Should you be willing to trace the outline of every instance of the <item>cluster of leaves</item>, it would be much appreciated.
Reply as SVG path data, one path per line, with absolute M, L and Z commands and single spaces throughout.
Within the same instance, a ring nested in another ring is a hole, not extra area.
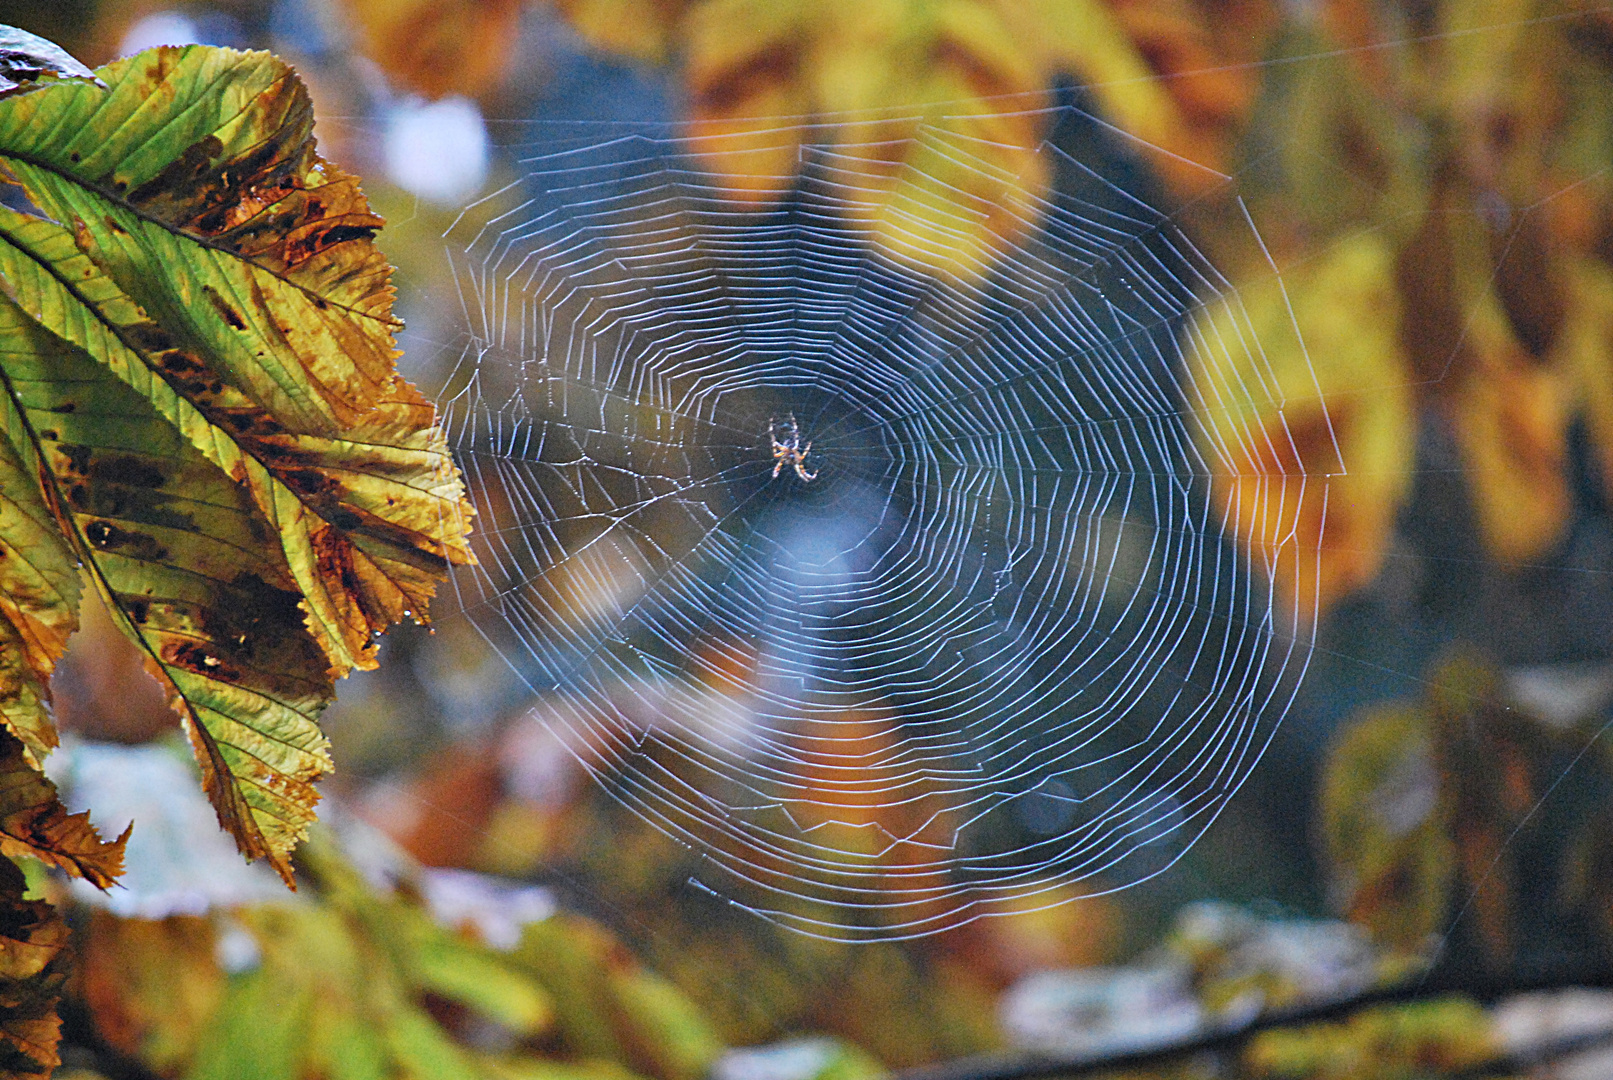
M 763 920 L 743 907 L 687 883 L 710 869 L 700 853 L 670 839 L 587 781 L 574 758 L 542 758 L 543 749 L 559 750 L 541 720 L 529 713 L 496 731 L 460 740 L 404 785 L 406 798 L 387 800 L 400 816 L 379 819 L 409 852 L 430 865 L 453 866 L 512 877 L 559 872 L 567 879 L 587 882 L 591 896 L 633 928 L 647 960 L 700 1003 L 723 1038 L 734 1046 L 766 1043 L 802 1031 L 825 1032 L 851 1041 L 893 1067 L 913 1066 L 986 1050 L 1001 1044 L 996 1002 L 1007 987 L 1031 970 L 1100 964 L 1119 953 L 1125 931 L 1123 903 L 1107 897 L 1081 897 L 1076 889 L 1044 882 L 1023 901 L 1027 910 L 1010 918 L 990 918 L 915 941 L 850 944 L 810 938 Z M 530 775 L 569 769 L 569 778 L 534 794 Z M 744 882 L 732 882 L 729 897 L 777 906 L 777 898 L 744 890 Z M 846 914 L 802 906 L 786 909 L 804 915 L 846 918 Z M 454 814 L 415 814 L 413 806 L 454 806 Z M 682 764 L 668 754 L 660 760 L 672 774 Z M 854 806 L 875 821 L 884 808 Z M 460 658 L 473 654 L 476 643 L 464 642 Z
M 1252 1041 L 1243 1056 L 1247 1076 L 1264 1080 L 1332 1080 L 1452 1075 L 1483 1066 L 1499 1056 L 1491 1022 L 1482 1007 L 1465 998 L 1447 998 L 1414 1004 L 1364 1010 L 1344 1021 L 1266 1032 Z
M 1158 946 L 1129 966 L 1044 974 L 1017 987 L 1006 1005 L 1010 1023 L 1033 1053 L 997 1066 L 996 1075 L 1077 1075 L 1132 1080 L 1231 1080 L 1434 1080 L 1439 1077 L 1554 1075 L 1601 1075 L 1606 1061 L 1604 1044 L 1613 1033 L 1613 997 L 1604 992 L 1504 993 L 1487 1006 L 1471 991 L 1425 986 L 1416 965 L 1369 943 L 1360 928 L 1341 923 L 1253 913 L 1230 904 L 1190 904 Z M 1570 1056 L 1587 1049 L 1605 1055 L 1595 1061 Z
M 314 783 L 331 765 L 317 718 L 343 674 L 375 664 L 375 635 L 402 617 L 420 617 L 449 564 L 467 561 L 468 504 L 431 404 L 395 372 L 389 266 L 372 242 L 380 224 L 353 179 L 315 153 L 309 97 L 291 70 L 268 54 L 199 47 L 153 50 L 89 72 L 48 43 L 8 28 L 0 55 L 13 86 L 0 99 L 0 179 L 10 186 L 0 214 L 0 697 L 4 856 L 29 855 L 106 887 L 119 872 L 121 840 L 105 844 L 81 816 L 66 816 L 39 768 L 57 740 L 49 709 L 49 677 L 77 624 L 82 580 L 88 583 L 166 689 L 186 728 L 219 820 L 248 858 L 264 857 L 292 884 L 291 853 L 313 819 Z M 15 887 L 4 901 L 29 969 L 7 984 L 8 999 L 49 983 L 60 935 Z M 37 993 L 0 1019 L 15 1068 L 47 1069 L 55 1060 L 49 1005 Z
M 99 908 L 89 912 L 76 988 L 105 1047 L 162 1077 L 388 1078 L 400 1076 L 508 1080 L 701 1080 L 723 1048 L 698 1010 L 670 984 L 641 967 L 622 945 L 595 923 L 560 914 L 524 926 L 518 943 L 503 952 L 480 942 L 472 926 L 450 931 L 434 921 L 408 878 L 391 891 L 373 886 L 344 861 L 328 838 L 316 837 L 299 859 L 311 888 L 305 897 L 158 920 L 121 918 Z
M 1240 445 L 1243 452 L 1216 460 L 1214 482 L 1245 543 L 1274 562 L 1298 559 L 1304 596 L 1318 594 L 1322 609 L 1379 573 L 1392 538 L 1395 516 L 1411 493 L 1418 424 L 1436 425 L 1456 448 L 1478 532 L 1489 555 L 1507 565 L 1541 559 L 1560 541 L 1573 513 L 1570 430 L 1583 419 L 1605 482 L 1613 472 L 1613 187 L 1605 167 L 1613 152 L 1613 29 L 1604 12 L 1566 2 L 1444 0 L 1413 13 L 1376 4 L 1324 3 L 1314 25 L 1286 30 L 1278 49 L 1306 62 L 1271 66 L 1245 145 L 1249 195 L 1279 262 L 1295 264 L 1283 290 L 1259 264 L 1244 272 L 1244 302 L 1263 339 L 1265 370 L 1220 346 L 1237 301 L 1205 316 L 1195 338 L 1195 378 L 1220 391 L 1251 378 L 1270 392 L 1219 394 L 1199 409 L 1205 447 Z
M 1321 783 L 1322 838 L 1336 906 L 1381 949 L 1370 984 L 1329 987 L 1326 956 L 1309 956 L 1324 993 L 1318 1010 L 1334 1014 L 1307 1020 L 1280 1019 L 1248 1037 L 1206 1041 L 1200 1049 L 1230 1050 L 1209 1073 L 1180 1053 L 1157 1053 L 1162 1065 L 1126 1075 L 1157 1078 L 1208 1075 L 1314 1080 L 1555 1074 L 1553 1059 L 1590 1045 L 1594 1060 L 1561 1067 L 1569 1074 L 1599 1075 L 1606 1067 L 1611 1008 L 1605 990 L 1567 1006 L 1550 996 L 1510 995 L 1508 989 L 1540 978 L 1605 986 L 1613 965 L 1613 929 L 1606 874 L 1613 767 L 1599 743 L 1601 718 L 1551 725 L 1509 696 L 1499 670 L 1476 653 L 1459 650 L 1432 666 L 1421 699 L 1366 708 L 1340 733 L 1330 750 Z M 1208 948 L 1180 926 L 1163 946 L 1192 960 L 1194 998 L 1207 1013 L 1223 1015 L 1256 988 L 1263 1012 L 1306 1007 L 1292 982 L 1230 962 L 1226 947 Z M 1438 992 L 1440 986 L 1478 988 L 1499 1002 L 1488 1009 L 1466 993 Z M 1349 995 L 1363 992 L 1384 1002 L 1351 1009 Z M 1268 948 L 1259 955 L 1300 957 L 1302 952 Z M 1581 1019 L 1566 1022 L 1559 1018 L 1577 1008 Z
M 1104 3 L 1100 0 L 964 0 L 940 5 L 885 0 L 563 0 L 557 6 L 590 44 L 636 61 L 680 62 L 694 146 L 739 201 L 767 199 L 792 185 L 801 141 L 828 137 L 875 165 L 858 176 L 883 175 L 886 187 L 860 210 L 888 253 L 941 275 L 980 276 L 1016 238 L 1049 189 L 1051 164 L 1039 150 L 1051 88 L 1062 75 L 1090 84 L 1106 115 L 1139 140 L 1138 147 L 1183 195 L 1197 195 L 1223 182 L 1233 132 L 1253 102 L 1256 80 L 1239 64 L 1256 58 L 1276 10 L 1259 2 Z M 418 0 L 403 5 L 345 0 L 369 52 L 399 81 L 427 93 L 485 91 L 490 73 L 486 58 L 506 56 L 519 3 L 471 4 Z M 771 116 L 835 122 L 833 130 L 757 122 Z M 928 129 L 924 141 L 904 143 L 922 124 Z
M 1613 158 L 1612 27 L 1605 12 L 1576 0 L 1445 0 L 1414 12 L 1355 0 L 1332 0 L 1302 19 L 1265 0 L 1213 5 L 1192 0 L 911 4 L 895 0 L 563 0 L 557 6 L 588 43 L 634 61 L 679 64 L 694 143 L 737 200 L 767 199 L 792 183 L 801 139 L 832 138 L 879 163 L 888 186 L 858 210 L 890 253 L 941 275 L 982 275 L 1016 238 L 1051 183 L 1040 108 L 1059 77 L 1073 78 L 1162 179 L 1200 239 L 1233 274 L 1245 296 L 1207 314 L 1190 338 L 1200 438 L 1229 530 L 1291 587 L 1305 620 L 1378 575 L 1411 486 L 1418 424 L 1448 428 L 1461 457 L 1475 520 L 1490 555 L 1506 564 L 1542 558 L 1562 536 L 1573 512 L 1569 431 L 1583 419 L 1604 477 L 1613 475 L 1613 199 L 1605 163 Z M 394 77 L 427 93 L 486 91 L 521 12 L 517 1 L 472 6 L 432 0 L 390 5 L 347 0 L 362 40 Z M 1235 194 L 1244 195 L 1287 278 L 1286 291 L 1249 239 Z M 1244 304 L 1265 350 L 1218 347 Z M 757 123 L 756 117 L 802 117 L 825 126 Z M 903 142 L 923 122 L 926 139 Z

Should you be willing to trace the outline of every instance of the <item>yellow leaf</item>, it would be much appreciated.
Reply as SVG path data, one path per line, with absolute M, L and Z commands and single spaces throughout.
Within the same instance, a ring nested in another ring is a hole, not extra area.
M 1567 392 L 1562 373 L 1541 365 L 1495 328 L 1473 328 L 1476 365 L 1462 379 L 1451 400 L 1458 441 L 1464 453 L 1466 472 L 1486 547 L 1502 561 L 1527 561 L 1542 557 L 1561 536 L 1572 506 L 1567 477 Z
M 1236 298 L 1216 305 L 1195 320 L 1185 343 L 1190 356 L 1189 406 L 1194 411 L 1197 444 L 1210 469 L 1212 498 L 1225 526 L 1276 588 L 1282 608 L 1303 623 L 1351 590 L 1372 580 L 1381 566 L 1394 516 L 1409 487 L 1414 417 L 1409 378 L 1397 335 L 1399 312 L 1391 254 L 1380 236 L 1366 232 L 1340 240 L 1317 258 L 1278 278 L 1267 276 L 1240 286 Z
M 1557 340 L 1552 364 L 1577 386 L 1577 396 L 1586 415 L 1591 442 L 1605 490 L 1613 497 L 1613 269 L 1598 260 L 1582 258 L 1571 261 L 1567 272 L 1569 296 L 1564 326 Z
M 1042 65 L 1047 75 L 1069 70 L 1089 85 L 1106 118 L 1142 142 L 1138 148 L 1178 197 L 1193 198 L 1224 184 L 1234 154 L 1231 137 L 1253 103 L 1260 76 L 1259 68 L 1246 62 L 1259 59 L 1266 29 L 1274 20 L 1261 4 L 1244 5 L 1253 12 L 1217 8 L 1212 14 L 1185 0 L 1103 3 L 1093 0 L 1037 0 L 1027 5 L 1004 1 L 1004 9 L 1023 15 L 1021 39 L 1043 53 Z M 1236 14 L 1249 15 L 1226 41 L 1216 40 L 1214 28 Z
M 1330 748 L 1324 769 L 1320 799 L 1321 818 L 1336 907 L 1383 944 L 1410 955 L 1421 953 L 1433 936 L 1444 930 L 1456 877 L 1457 852 L 1448 825 L 1449 799 L 1444 795 L 1435 727 L 1426 710 L 1411 706 L 1383 706 L 1356 718 Z
M 1252 1039 L 1243 1054 L 1243 1074 L 1255 1080 L 1304 1077 L 1308 1080 L 1357 1080 L 1361 1078 L 1466 1074 L 1487 1071 L 1479 1068 L 1500 1051 L 1500 1043 L 1491 1018 L 1480 1004 L 1465 998 L 1449 998 L 1364 1009 L 1341 1022 L 1282 1028 L 1265 1032 Z
M 793 186 L 801 161 L 832 176 L 848 171 L 867 196 L 839 208 L 871 229 L 876 246 L 909 264 L 938 274 L 977 278 L 1034 219 L 1048 180 L 1046 159 L 1038 153 L 1043 119 L 1030 111 L 1044 102 L 1048 79 L 993 5 L 985 0 L 957 0 L 918 6 L 899 0 L 790 0 L 708 0 L 692 8 L 681 23 L 695 148 L 722 177 L 734 198 L 771 197 Z M 824 126 L 807 129 L 770 117 L 818 120 Z M 803 141 L 829 144 L 822 150 L 801 150 Z
M 674 49 L 674 32 L 688 0 L 556 0 L 556 6 L 585 40 L 600 49 L 621 54 L 641 61 L 664 62 Z

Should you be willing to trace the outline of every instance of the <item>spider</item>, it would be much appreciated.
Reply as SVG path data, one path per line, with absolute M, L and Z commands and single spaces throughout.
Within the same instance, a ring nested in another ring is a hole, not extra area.
M 811 449 L 811 441 L 801 448 L 799 431 L 793 415 L 789 415 L 781 422 L 774 420 L 770 424 L 770 437 L 775 464 L 772 475 L 775 479 L 786 465 L 792 466 L 799 479 L 809 482 L 815 479 L 819 472 L 808 472 L 803 464 Z M 781 441 L 779 434 L 785 436 Z

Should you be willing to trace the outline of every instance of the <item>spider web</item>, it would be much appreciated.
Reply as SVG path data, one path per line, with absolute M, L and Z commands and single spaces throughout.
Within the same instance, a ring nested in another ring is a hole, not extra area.
M 1305 620 L 1273 606 L 1278 595 L 1309 606 L 1298 559 L 1231 543 L 1244 509 L 1212 505 L 1188 403 L 1272 398 L 1259 347 L 1233 290 L 1175 223 L 1048 139 L 1054 193 L 1013 203 L 904 209 L 902 193 L 1002 181 L 988 146 L 914 116 L 880 126 L 760 124 L 750 137 L 798 143 L 797 174 L 776 198 L 737 186 L 673 128 L 565 128 L 524 161 L 518 206 L 468 235 L 450 234 L 466 327 L 461 357 L 440 402 L 476 501 L 480 562 L 454 579 L 464 611 L 530 685 L 548 725 L 620 802 L 702 856 L 699 884 L 790 928 L 841 940 L 933 933 L 994 911 L 1131 885 L 1165 870 L 1204 832 L 1256 764 L 1289 703 L 1311 651 Z M 1239 349 L 1249 385 L 1193 386 L 1178 342 L 1207 304 L 1232 315 L 1218 347 Z M 989 211 L 1012 240 L 985 276 L 945 270 L 948 242 L 965 245 Z M 1221 447 L 1224 461 L 1270 460 L 1253 447 Z M 1048 109 L 1046 131 L 1083 113 Z

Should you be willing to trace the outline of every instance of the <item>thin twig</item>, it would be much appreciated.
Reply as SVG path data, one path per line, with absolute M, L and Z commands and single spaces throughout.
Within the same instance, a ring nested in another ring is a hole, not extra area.
M 1613 988 L 1613 970 L 1556 973 L 1536 978 L 1500 978 L 1467 977 L 1408 982 L 1377 988 L 1346 998 L 1263 1014 L 1238 1025 L 1209 1027 L 1189 1036 L 1135 1049 L 1062 1055 L 1029 1053 L 980 1055 L 899 1071 L 893 1080 L 1031 1080 L 1160 1065 L 1186 1055 L 1235 1050 L 1261 1032 L 1345 1018 L 1373 1006 L 1460 996 L 1487 1003 L 1518 994 L 1555 989 L 1586 988 Z M 1520 1060 L 1534 1063 L 1613 1039 L 1612 1032 L 1566 1040 L 1560 1052 L 1534 1051 L 1484 1063 L 1477 1072 L 1460 1073 L 1463 1078 L 1489 1076 Z

